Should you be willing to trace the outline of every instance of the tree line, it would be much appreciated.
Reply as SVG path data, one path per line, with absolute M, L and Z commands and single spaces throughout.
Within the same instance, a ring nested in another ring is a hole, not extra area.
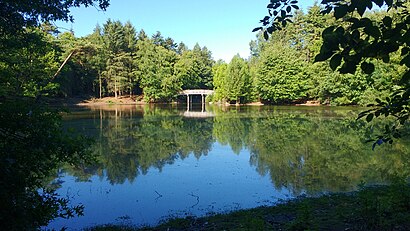
M 358 118 L 366 118 L 367 123 L 378 117 L 394 117 L 396 120 L 394 125 L 386 126 L 385 132 L 374 139 L 373 147 L 386 143 L 393 143 L 393 140 L 408 134 L 403 129 L 410 116 L 409 111 L 410 89 L 409 85 L 410 73 L 410 27 L 409 2 L 405 0 L 353 0 L 349 1 L 335 0 L 322 0 L 320 13 L 327 16 L 331 21 L 336 22 L 329 25 L 323 30 L 319 51 L 315 57 L 315 62 L 327 62 L 331 70 L 343 74 L 344 78 L 357 74 L 359 69 L 366 76 L 367 84 L 371 87 L 363 89 L 359 82 L 358 92 L 364 92 L 370 98 L 374 98 L 375 103 L 369 104 L 370 109 L 360 113 Z M 254 31 L 260 31 L 265 39 L 276 34 L 294 22 L 298 22 L 295 18 L 298 13 L 298 0 L 272 0 L 267 6 L 268 15 L 260 20 L 261 26 L 254 29 Z M 372 97 L 377 90 L 383 93 L 387 91 L 390 94 L 379 94 L 383 97 Z M 386 89 L 379 86 L 388 85 Z M 362 99 L 359 95 L 358 100 Z
M 343 74 L 333 71 L 332 62 L 314 62 L 323 42 L 322 33 L 325 28 L 340 23 L 331 16 L 321 13 L 322 7 L 316 4 L 305 12 L 298 10 L 292 17 L 294 23 L 272 33 L 269 40 L 265 40 L 262 33 L 258 34 L 256 40 L 250 42 L 250 56 L 246 58 L 235 55 L 229 63 L 222 60 L 215 61 L 210 50 L 197 44 L 190 50 L 183 42 L 177 43 L 170 37 L 164 37 L 159 31 L 149 37 L 142 28 L 138 33 L 132 23 L 109 20 L 101 26 L 97 25 L 92 34 L 79 38 L 70 32 L 59 33 L 51 24 L 43 24 L 37 28 L 29 28 L 31 36 L 36 36 L 39 42 L 28 50 L 21 51 L 18 47 L 10 52 L 21 66 L 7 73 L 10 77 L 2 84 L 1 91 L 16 90 L 9 86 L 14 86 L 27 95 L 35 95 L 39 92 L 66 97 L 82 95 L 97 97 L 113 96 L 118 97 L 127 95 L 140 96 L 147 102 L 168 102 L 176 99 L 178 92 L 184 89 L 214 89 L 216 93 L 207 100 L 217 102 L 240 103 L 261 102 L 271 104 L 290 104 L 314 100 L 324 104 L 341 105 L 366 105 L 380 98 L 387 98 L 400 84 L 400 77 L 407 69 L 399 62 L 400 52 L 392 53 L 390 62 L 374 61 L 374 72 L 366 73 L 360 69 L 353 73 Z M 373 10 L 365 15 L 370 18 L 382 18 L 392 13 Z M 15 84 L 13 76 L 18 76 L 20 71 L 26 73 L 29 67 L 31 77 L 19 78 Z M 39 57 L 33 62 L 28 61 L 34 56 Z M 54 82 L 45 81 L 53 75 Z
M 143 95 L 145 101 L 152 102 L 170 101 L 175 98 L 180 90 L 191 88 L 201 88 L 212 89 L 212 67 L 214 62 L 208 49 L 197 44 L 190 50 L 182 41 L 178 44 L 170 37 L 165 38 L 159 31 L 149 37 L 143 29 L 138 32 L 130 22 L 123 23 L 119 21 L 109 20 L 101 26 L 97 25 L 92 34 L 81 38 L 76 38 L 72 32 L 59 33 L 54 36 L 49 36 L 50 32 L 39 29 L 43 34 L 45 39 L 52 44 L 57 45 L 57 60 L 64 64 L 55 81 L 61 89 L 56 93 L 67 98 L 78 95 L 90 95 L 96 97 L 112 96 L 117 97 L 128 95 Z M 53 32 L 57 32 L 55 27 Z
M 259 33 L 257 39 L 250 42 L 251 57 L 244 61 L 239 57 L 234 57 L 230 64 L 218 63 L 214 66 L 214 81 L 215 91 L 214 100 L 237 101 L 241 103 L 260 101 L 265 103 L 282 104 L 290 104 L 312 100 L 319 101 L 323 104 L 342 105 L 368 105 L 378 99 L 384 99 L 400 86 L 400 78 L 408 68 L 400 64 L 400 52 L 396 52 L 391 55 L 389 62 L 375 61 L 373 73 L 357 70 L 352 73 L 344 73 L 334 72 L 335 61 L 315 62 L 315 56 L 319 54 L 323 43 L 322 34 L 325 28 L 341 24 L 330 15 L 321 13 L 322 7 L 316 4 L 305 12 L 297 10 L 291 18 L 293 22 L 280 29 L 272 32 L 268 40 L 263 33 Z M 393 13 L 390 12 L 372 11 L 367 13 L 365 17 L 380 19 Z

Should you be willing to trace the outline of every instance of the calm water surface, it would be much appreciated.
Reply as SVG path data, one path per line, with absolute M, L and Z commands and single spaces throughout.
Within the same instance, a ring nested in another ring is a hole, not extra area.
M 82 204 L 86 207 L 84 216 L 68 220 L 57 220 L 50 223 L 49 228 L 66 227 L 73 230 L 101 224 L 155 225 L 162 220 L 171 217 L 192 215 L 198 216 L 266 205 L 270 205 L 302 195 L 318 195 L 323 193 L 355 190 L 360 182 L 373 183 L 387 182 L 397 176 L 410 176 L 409 143 L 405 140 L 371 150 L 371 144 L 362 143 L 370 137 L 370 132 L 377 132 L 383 124 L 370 125 L 356 119 L 358 108 L 306 107 L 240 107 L 223 108 L 217 107 L 195 108 L 190 112 L 176 106 L 113 106 L 102 108 L 93 108 L 77 110 L 65 117 L 65 126 L 73 128 L 82 133 L 93 137 L 96 141 L 92 148 L 97 157 L 97 163 L 91 166 L 72 167 L 64 166 L 55 182 L 61 196 L 70 198 L 73 204 Z

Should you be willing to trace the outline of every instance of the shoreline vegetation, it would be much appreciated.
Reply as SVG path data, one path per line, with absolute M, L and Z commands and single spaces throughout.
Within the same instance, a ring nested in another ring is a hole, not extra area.
M 188 216 L 184 218 L 170 218 L 157 226 L 151 227 L 138 227 L 130 225 L 123 225 L 109 224 L 84 229 L 89 231 L 112 230 L 139 230 L 143 231 L 158 230 L 410 230 L 410 189 L 409 185 L 402 182 L 389 185 L 380 185 L 364 187 L 360 185 L 360 190 L 354 192 L 344 193 L 327 194 L 316 197 L 307 197 L 303 196 L 295 199 L 272 206 L 261 207 L 230 212 L 223 214 L 210 214 L 209 216 L 201 217 Z
M 145 102 L 141 96 L 133 96 L 128 95 L 124 96 L 114 97 L 112 96 L 99 98 L 89 97 L 82 97 L 60 98 L 54 98 L 48 99 L 49 104 L 55 105 L 72 106 L 95 106 L 118 105 L 135 105 L 158 104 L 178 104 L 178 101 L 166 102 L 162 103 L 158 102 Z M 260 102 L 255 102 L 236 104 L 216 102 L 208 102 L 211 104 L 229 106 L 257 106 L 270 105 L 272 104 L 267 104 Z M 283 105 L 308 106 L 326 106 L 329 104 L 321 104 L 320 101 L 311 101 L 307 100 L 307 101 L 284 104 Z M 275 103 L 271 105 L 276 105 Z M 277 105 L 282 105 L 281 103 Z

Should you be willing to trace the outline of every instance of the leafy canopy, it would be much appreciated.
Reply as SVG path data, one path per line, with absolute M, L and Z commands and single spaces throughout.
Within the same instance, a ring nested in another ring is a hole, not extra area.
M 83 206 L 70 206 L 68 199 L 59 197 L 49 183 L 55 176 L 57 168 L 63 163 L 68 163 L 74 165 L 82 164 L 91 159 L 90 153 L 86 150 L 89 145 L 89 140 L 81 136 L 69 133 L 62 128 L 60 115 L 61 111 L 48 108 L 41 100 L 40 96 L 45 96 L 57 86 L 51 81 L 58 66 L 57 50 L 52 44 L 49 32 L 51 28 L 48 22 L 54 20 L 73 20 L 68 9 L 72 7 L 97 5 L 104 10 L 108 5 L 108 0 L 81 0 L 19 1 L 1 0 L 0 5 L 0 203 L 2 207 L 0 211 L 0 221 L 3 230 L 34 230 L 38 229 L 57 217 L 66 218 L 82 214 Z
M 365 117 L 368 122 L 379 116 L 394 116 L 398 122 L 391 127 L 386 127 L 385 133 L 377 137 L 374 144 L 391 143 L 393 139 L 401 137 L 400 128 L 408 121 L 410 114 L 409 110 L 410 90 L 410 41 L 410 16 L 407 8 L 408 4 L 406 0 L 353 0 L 349 1 L 337 0 L 323 0 L 321 3 L 323 7 L 322 14 L 330 14 L 341 23 L 337 26 L 328 26 L 322 33 L 323 42 L 319 53 L 315 58 L 315 62 L 330 60 L 329 64 L 331 69 L 343 73 L 355 73 L 359 67 L 364 74 L 372 74 L 375 70 L 374 60 L 381 60 L 386 63 L 391 62 L 392 53 L 400 52 L 399 64 L 406 66 L 406 71 L 401 77 L 399 89 L 395 89 L 391 96 L 384 99 L 377 99 L 373 108 L 360 114 L 358 118 Z M 280 30 L 290 22 L 294 10 L 299 8 L 297 0 L 271 0 L 267 7 L 269 15 L 261 20 L 262 26 L 254 29 L 254 31 L 262 31 L 266 40 L 274 31 Z M 390 13 L 381 18 L 368 18 L 365 13 L 378 6 L 380 10 Z
M 78 7 L 82 5 L 86 7 L 99 5 L 97 6 L 104 11 L 109 5 L 109 0 L 50 0 L 46 1 L 40 0 L 25 1 L 3 0 L 0 3 L 0 32 L 5 33 L 19 31 L 26 27 L 33 26 L 38 26 L 40 23 L 59 20 L 68 21 L 72 21 L 74 20 L 70 12 L 70 7 Z

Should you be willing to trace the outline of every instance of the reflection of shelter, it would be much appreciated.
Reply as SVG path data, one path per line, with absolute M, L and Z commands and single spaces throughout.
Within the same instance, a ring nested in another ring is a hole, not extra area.
M 202 111 L 185 111 L 183 114 L 184 117 L 197 118 L 203 118 L 214 117 L 214 113 L 210 112 Z

